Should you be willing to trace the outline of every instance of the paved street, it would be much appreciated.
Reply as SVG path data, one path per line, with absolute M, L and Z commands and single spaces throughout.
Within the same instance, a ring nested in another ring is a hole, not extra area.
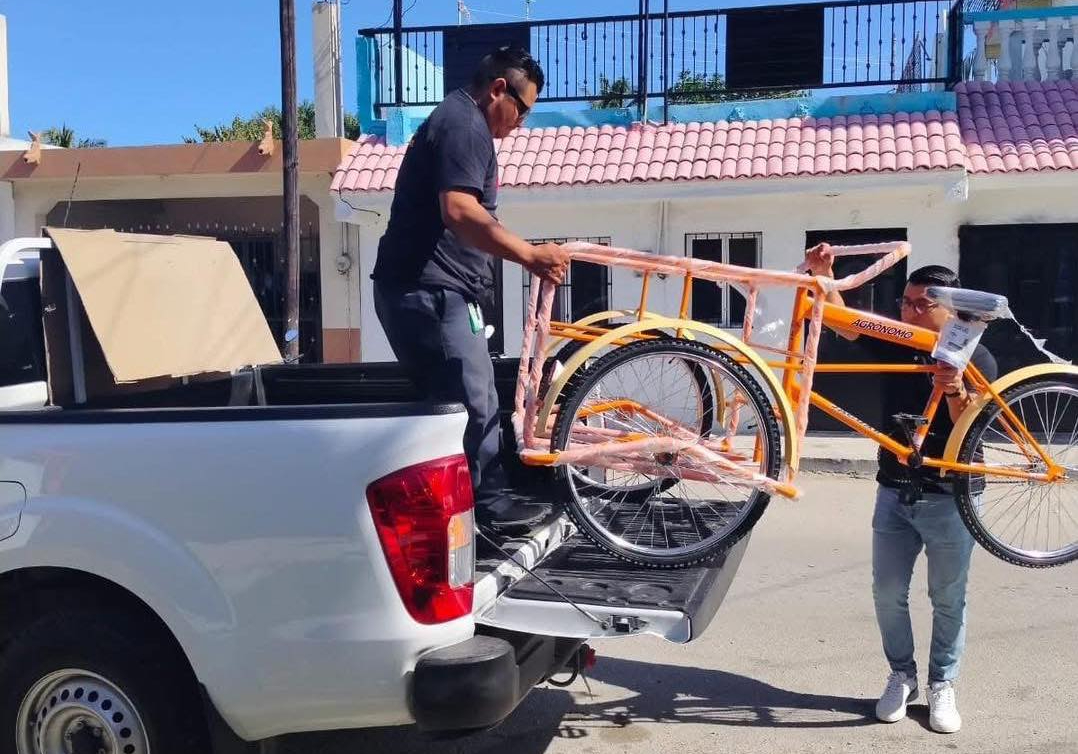
M 958 699 L 966 724 L 958 735 L 942 736 L 929 731 L 923 693 L 909 719 L 890 726 L 876 723 L 870 711 L 887 673 L 879 643 L 870 596 L 870 523 L 873 482 L 821 475 L 803 478 L 807 495 L 799 502 L 776 501 L 758 526 L 732 591 L 705 636 L 686 647 L 640 637 L 598 644 L 599 662 L 590 681 L 591 695 L 580 681 L 570 690 L 540 688 L 496 731 L 448 743 L 431 743 L 410 730 L 295 736 L 281 747 L 289 754 L 419 753 L 479 752 L 486 754 L 716 752 L 871 752 L 877 754 L 949 751 L 1002 754 L 1078 752 L 1078 716 L 1073 712 L 1078 693 L 1078 565 L 1045 571 L 1015 568 L 977 550 L 971 579 L 969 640 Z M 915 575 L 913 605 L 922 673 L 926 668 L 930 610 L 924 591 L 923 558 Z

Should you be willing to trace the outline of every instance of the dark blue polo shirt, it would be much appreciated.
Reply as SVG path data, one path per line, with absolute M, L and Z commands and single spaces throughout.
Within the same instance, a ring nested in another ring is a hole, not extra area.
M 378 255 L 372 278 L 381 282 L 406 288 L 424 287 L 445 288 L 459 292 L 471 301 L 482 303 L 491 295 L 494 282 L 494 258 L 460 240 L 443 224 L 438 194 L 449 189 L 465 190 L 474 194 L 484 208 L 494 216 L 497 204 L 497 162 L 492 137 L 482 112 L 464 89 L 450 93 L 418 129 L 404 156 L 398 175 L 387 229 L 379 244 Z

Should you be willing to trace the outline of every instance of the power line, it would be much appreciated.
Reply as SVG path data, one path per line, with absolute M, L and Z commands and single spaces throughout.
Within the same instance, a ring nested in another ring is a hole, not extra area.
M 525 17 L 518 14 L 507 13 L 483 8 L 477 8 L 473 6 L 469 9 L 474 12 L 503 17 L 518 19 L 522 19 Z
M 394 16 L 392 10 L 383 22 L 374 28 L 382 28 L 387 26 Z M 406 8 L 402 12 L 402 19 L 410 10 L 414 8 L 418 0 L 413 0 L 411 4 Z

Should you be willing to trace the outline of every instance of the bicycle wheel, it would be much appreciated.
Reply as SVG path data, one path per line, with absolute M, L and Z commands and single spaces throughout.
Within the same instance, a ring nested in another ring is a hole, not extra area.
M 579 468 L 571 467 L 569 472 L 576 477 L 581 494 L 609 499 L 623 494 L 641 502 L 656 491 L 664 491 L 675 484 L 677 480 L 663 479 L 627 479 L 600 467 Z M 699 392 L 696 408 L 696 425 L 701 436 L 708 436 L 713 429 L 716 416 L 721 420 L 725 407 L 721 405 L 716 406 L 716 397 L 704 369 L 694 362 L 685 362 L 684 367 L 691 376 Z M 569 341 L 558 350 L 553 358 L 546 360 L 540 394 L 544 393 L 553 379 L 554 364 L 558 362 L 564 365 L 586 343 L 581 341 Z M 658 330 L 657 335 L 667 340 L 672 338 Z M 563 394 L 568 395 L 572 387 L 570 382 Z
M 708 560 L 731 547 L 753 527 L 765 508 L 770 497 L 739 475 L 718 474 L 716 464 L 703 462 L 695 451 L 721 449 L 724 458 L 741 458 L 740 467 L 774 477 L 780 466 L 780 430 L 776 414 L 756 380 L 724 353 L 692 341 L 668 338 L 634 343 L 611 351 L 571 380 L 554 428 L 554 448 L 560 451 L 586 449 L 589 442 L 600 441 L 609 449 L 624 441 L 658 439 L 667 448 L 647 455 L 600 461 L 588 458 L 579 465 L 571 463 L 558 467 L 558 476 L 566 491 L 565 508 L 584 534 L 608 551 L 624 559 L 653 567 L 683 567 Z M 700 422 L 700 390 L 692 374 L 699 369 L 717 403 L 733 405 L 736 398 L 742 405 L 737 429 L 731 433 L 711 419 Z M 595 492 L 592 476 L 596 467 L 602 468 L 610 494 Z
M 957 506 L 966 525 L 977 542 L 994 555 L 1013 564 L 1029 567 L 1046 567 L 1064 564 L 1078 559 L 1078 381 L 1048 377 L 1026 381 L 1006 391 L 1000 396 L 1053 462 L 1064 468 L 1066 477 L 1054 482 L 1039 482 L 988 474 L 956 474 L 954 488 Z M 963 463 L 982 463 L 1008 470 L 1042 473 L 1047 470 L 1044 461 L 1007 420 L 1000 405 L 993 401 L 985 406 L 972 424 L 960 447 L 958 460 Z

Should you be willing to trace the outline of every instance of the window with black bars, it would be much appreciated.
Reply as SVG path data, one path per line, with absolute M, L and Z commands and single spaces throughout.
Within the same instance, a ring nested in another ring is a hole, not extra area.
M 592 314 L 610 309 L 611 289 L 611 281 L 609 270 L 606 266 L 585 262 L 573 261 L 563 282 L 559 286 L 554 299 L 551 318 L 557 321 L 572 322 Z M 610 237 L 562 237 L 529 239 L 532 244 L 550 243 L 561 244 L 571 242 L 584 242 L 607 246 L 611 243 Z M 531 291 L 531 275 L 525 271 L 523 284 L 524 318 L 526 324 L 528 302 Z
M 287 272 L 285 239 L 282 233 L 257 233 L 228 232 L 223 229 L 217 232 L 217 238 L 230 244 L 244 269 L 256 298 L 259 302 L 271 331 L 278 343 L 283 341 L 286 317 L 285 309 L 286 299 L 285 289 Z M 301 231 L 299 252 L 300 260 L 299 336 L 301 361 L 305 363 L 319 363 L 322 358 L 322 322 L 319 236 L 311 226 Z
M 760 267 L 761 233 L 695 233 L 685 235 L 685 252 L 687 256 L 698 259 L 755 268 Z M 694 279 L 692 284 L 691 313 L 692 319 L 719 327 L 730 328 L 743 326 L 746 301 L 741 293 L 726 283 L 717 283 L 706 280 Z

